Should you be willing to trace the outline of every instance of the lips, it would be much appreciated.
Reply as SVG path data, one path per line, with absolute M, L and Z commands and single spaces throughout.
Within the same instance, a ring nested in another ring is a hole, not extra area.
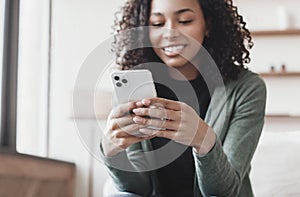
M 185 44 L 179 44 L 175 45 L 172 45 L 164 47 L 162 49 L 167 56 L 172 56 L 170 57 L 176 56 L 182 53 L 183 49 L 188 45 Z

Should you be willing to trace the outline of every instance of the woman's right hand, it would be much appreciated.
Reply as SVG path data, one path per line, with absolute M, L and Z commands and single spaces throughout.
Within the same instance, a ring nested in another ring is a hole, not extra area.
M 114 108 L 111 112 L 108 118 L 105 130 L 104 131 L 104 136 L 102 139 L 102 145 L 103 151 L 105 156 L 113 156 L 123 151 L 131 145 L 141 141 L 153 138 L 153 136 L 137 136 L 137 132 L 140 128 L 144 128 L 146 126 L 136 124 L 133 120 L 134 115 L 130 113 L 132 109 L 136 108 L 136 102 L 128 102 L 130 103 L 121 104 Z

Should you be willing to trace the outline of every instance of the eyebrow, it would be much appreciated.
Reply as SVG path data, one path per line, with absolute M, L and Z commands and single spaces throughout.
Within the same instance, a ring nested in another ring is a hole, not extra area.
M 192 9 L 188 8 L 183 8 L 185 9 L 181 9 L 175 12 L 176 15 L 178 15 L 185 12 L 193 12 L 194 14 L 194 11 Z
M 185 9 L 181 9 L 175 12 L 175 15 L 177 15 L 181 14 L 185 12 L 191 12 L 195 13 L 192 9 L 188 8 L 183 8 Z M 155 13 L 151 13 L 151 15 L 159 16 L 164 15 L 162 13 L 158 12 L 153 12 Z

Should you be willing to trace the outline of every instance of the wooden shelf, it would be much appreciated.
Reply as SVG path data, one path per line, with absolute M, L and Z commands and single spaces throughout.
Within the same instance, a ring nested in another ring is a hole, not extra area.
M 264 73 L 259 73 L 260 76 L 265 77 L 300 77 L 300 72 L 262 72 Z
M 256 36 L 300 36 L 300 29 L 291 29 L 289 30 L 270 30 L 254 31 L 250 31 L 251 33 L 251 35 Z
M 289 118 L 290 119 L 291 118 L 295 119 L 295 118 L 299 119 L 300 117 L 300 115 L 296 115 L 282 114 L 266 114 L 265 117 L 268 118 L 279 118 L 283 119 L 284 117 L 284 119 Z

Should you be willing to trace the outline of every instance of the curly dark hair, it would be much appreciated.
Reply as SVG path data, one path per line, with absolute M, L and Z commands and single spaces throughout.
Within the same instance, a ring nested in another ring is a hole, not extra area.
M 247 28 L 242 16 L 238 14 L 237 7 L 233 5 L 232 0 L 198 0 L 208 27 L 208 36 L 204 37 L 203 46 L 212 57 L 219 69 L 223 79 L 226 80 L 236 79 L 241 69 L 247 69 L 246 64 L 250 63 L 249 50 L 253 45 L 252 39 L 249 31 Z M 143 47 L 149 40 L 148 35 L 135 33 L 131 33 L 125 36 L 119 36 L 119 33 L 130 29 L 144 26 L 148 26 L 148 21 L 150 16 L 151 0 L 128 0 L 118 13 L 116 13 L 116 18 L 114 26 L 115 35 L 115 39 L 112 45 L 112 50 L 116 53 L 117 59 L 117 63 L 122 70 L 131 69 L 137 65 L 149 62 L 157 62 L 161 61 L 154 52 L 152 48 L 147 47 Z M 126 50 L 128 47 L 139 44 L 140 48 L 132 50 Z M 121 15 L 121 19 L 117 17 Z

